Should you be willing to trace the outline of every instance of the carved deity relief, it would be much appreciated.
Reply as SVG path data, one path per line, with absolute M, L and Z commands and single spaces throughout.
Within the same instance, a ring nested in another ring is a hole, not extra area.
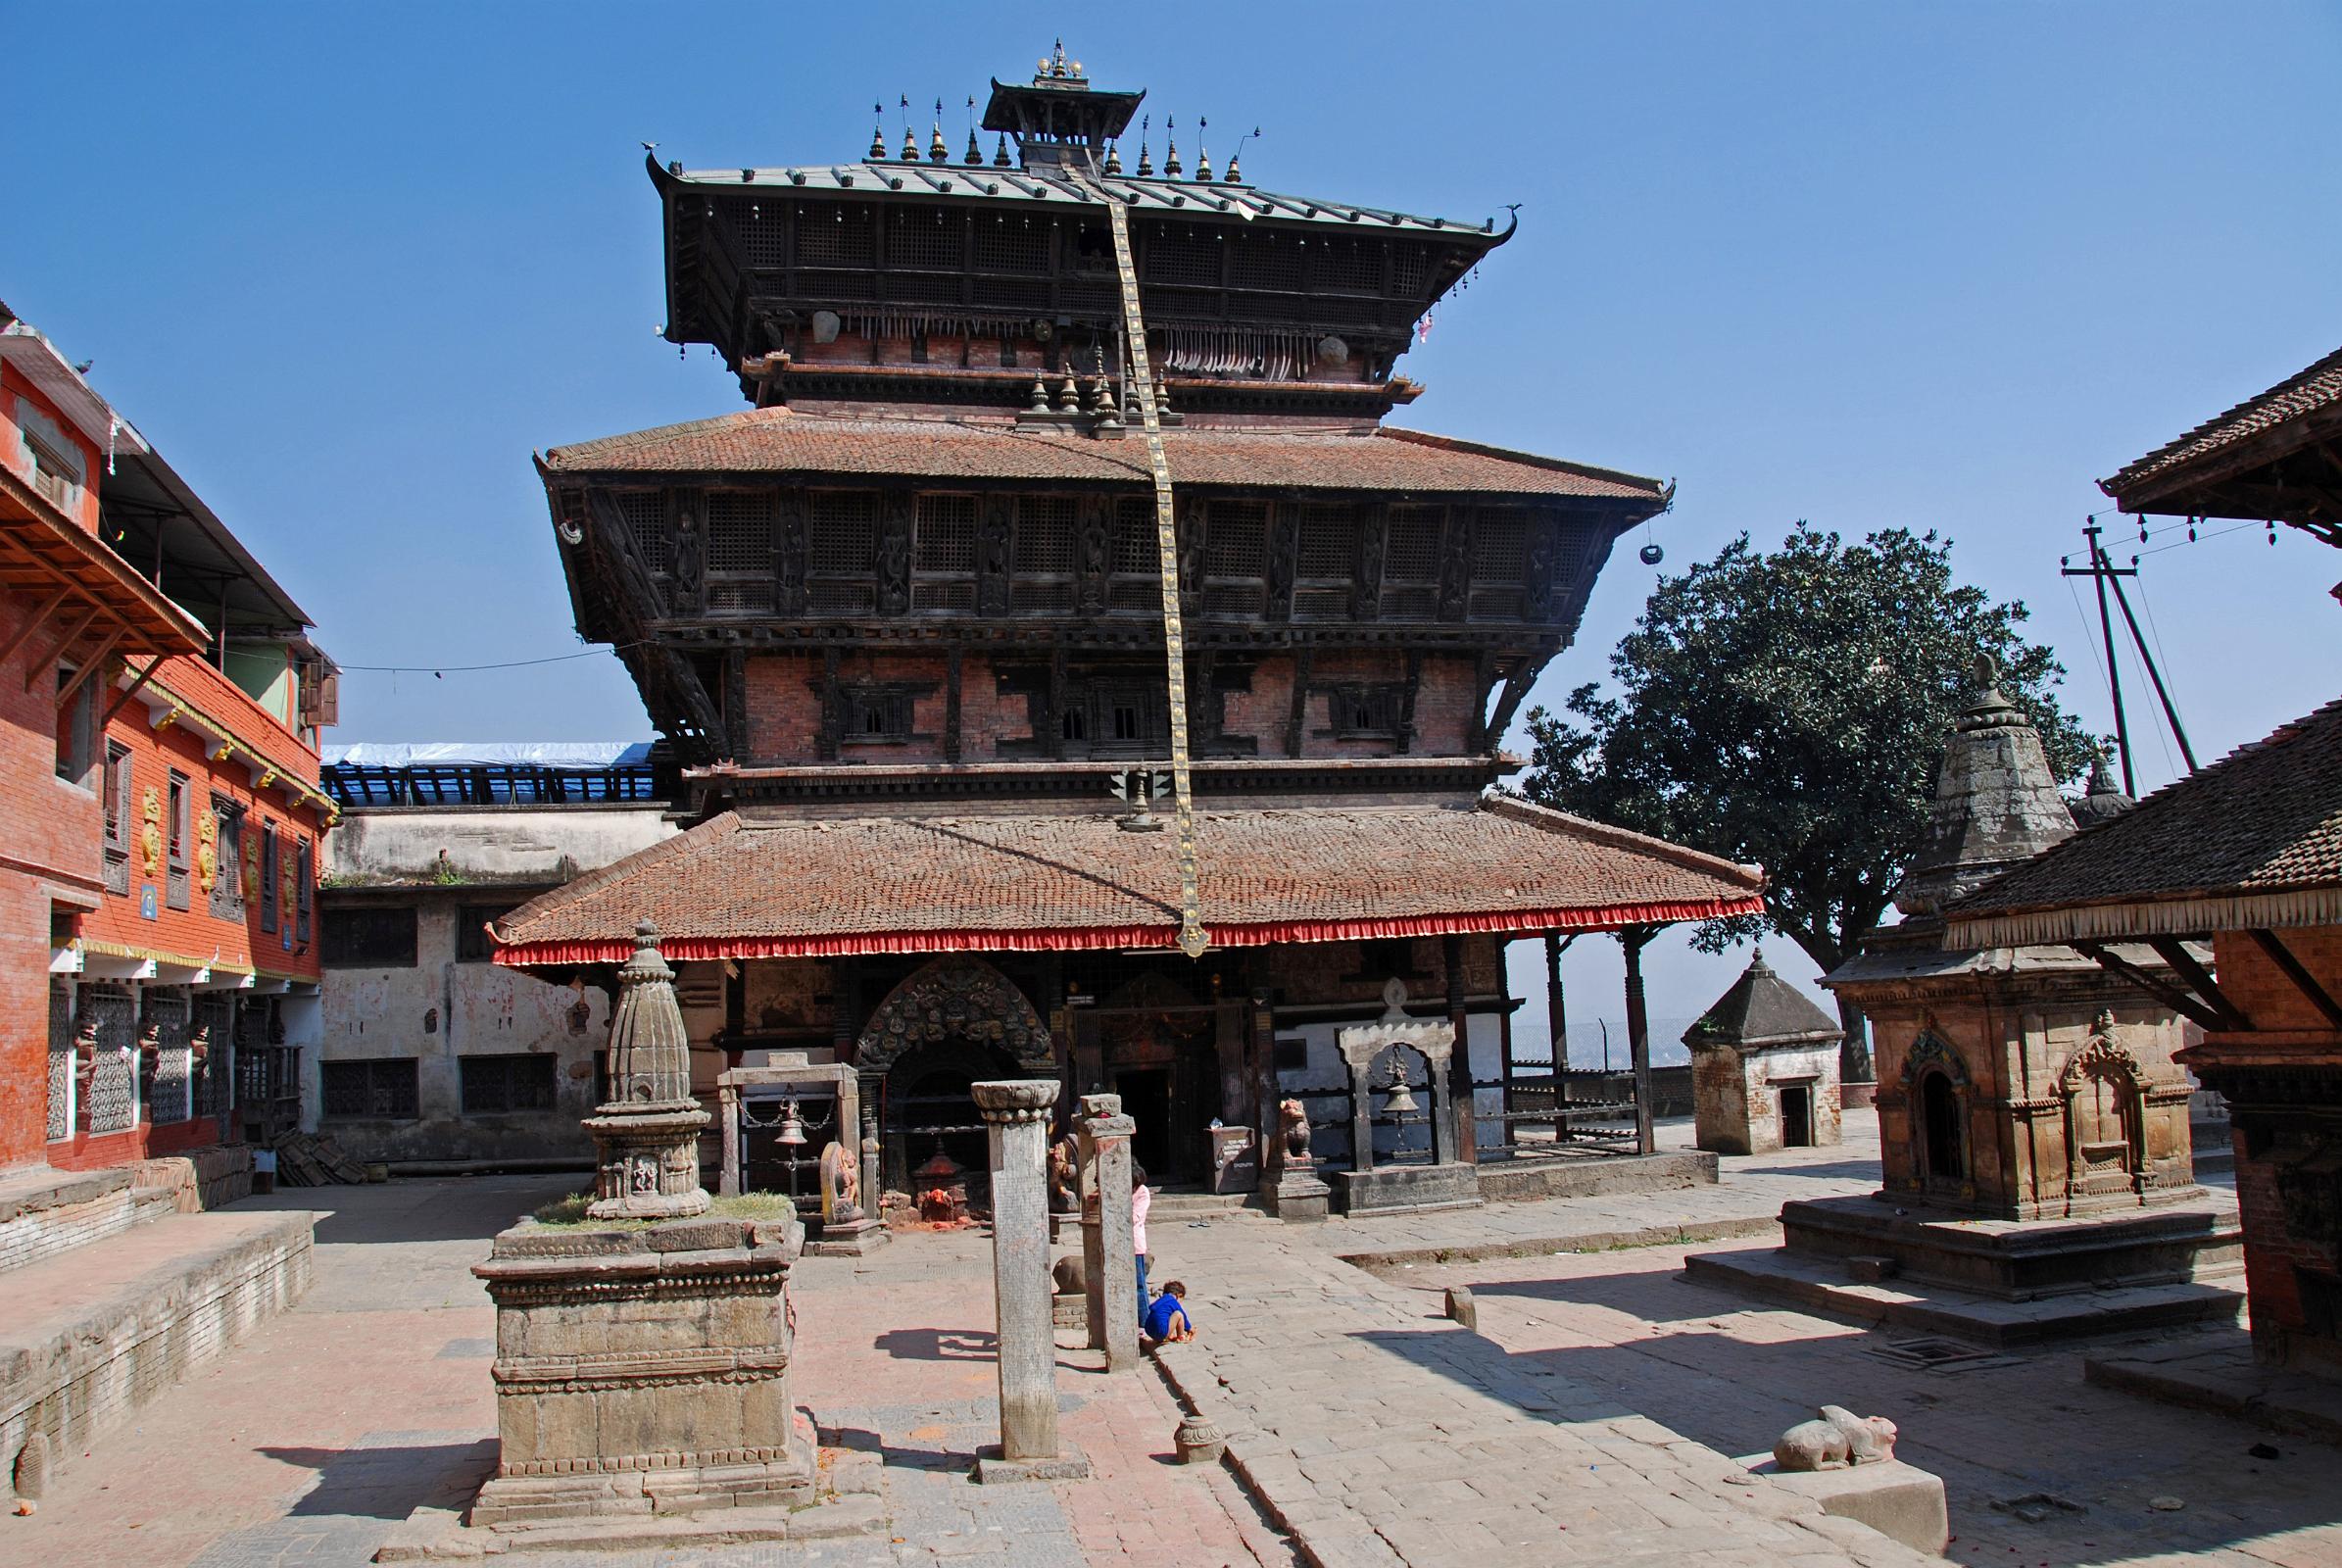
M 997 497 L 986 500 L 978 537 L 979 612 L 989 615 L 1005 615 L 1010 609 L 1013 526 L 1008 501 Z
M 879 539 L 877 603 L 881 613 L 898 614 L 908 610 L 910 598 L 909 571 L 912 526 L 911 500 L 906 494 L 889 493 Z
M 1293 506 L 1281 504 L 1274 507 L 1268 541 L 1267 562 L 1267 613 L 1270 619 L 1282 619 L 1291 615 L 1298 543 L 1297 515 Z
M 1360 527 L 1357 574 L 1354 585 L 1352 610 L 1355 619 L 1373 619 L 1378 614 L 1385 555 L 1388 519 L 1386 511 L 1379 506 L 1366 509 Z
M 793 492 L 784 494 L 779 511 L 777 574 L 779 609 L 784 614 L 795 615 L 805 612 L 807 543 L 807 523 L 802 497 Z
M 1460 509 L 1452 509 L 1442 543 L 1439 597 L 1439 614 L 1442 620 L 1460 620 L 1465 617 L 1469 595 L 1472 550 L 1471 524 Z
M 1183 613 L 1192 613 L 1199 603 L 1205 566 L 1205 520 L 1202 508 L 1192 501 L 1178 502 L 1175 516 L 1176 556 Z
M 1541 517 L 1535 520 L 1531 528 L 1527 556 L 1527 584 L 1529 603 L 1533 617 L 1541 619 L 1550 612 L 1555 585 L 1554 577 L 1558 560 L 1557 521 L 1550 517 Z
M 1080 571 L 1077 587 L 1077 606 L 1082 613 L 1100 613 L 1106 607 L 1111 544 L 1111 514 L 1105 502 L 1096 497 L 1084 501 L 1079 525 Z

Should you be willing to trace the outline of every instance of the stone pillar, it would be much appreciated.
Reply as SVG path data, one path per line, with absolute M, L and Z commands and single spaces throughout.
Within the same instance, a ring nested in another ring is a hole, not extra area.
M 1373 1055 L 1368 1054 L 1345 1061 L 1350 1077 L 1352 1166 L 1355 1171 L 1366 1172 L 1373 1168 L 1373 1144 L 1371 1064 Z
M 587 1213 L 595 1219 L 674 1218 L 703 1214 L 710 1204 L 700 1179 L 698 1138 L 710 1118 L 692 1094 L 688 1040 L 673 990 L 673 973 L 657 948 L 657 928 L 646 919 L 636 926 L 636 953 L 618 969 L 619 998 L 611 1019 L 609 1073 L 611 1098 L 584 1122 L 598 1152 L 597 1190 Z
M 861 1187 L 866 1213 L 883 1221 L 883 1190 L 881 1182 L 881 1147 L 878 1135 L 876 1108 L 874 1104 L 868 1104 L 861 1110 L 859 1153 L 861 1168 Z
M 1089 1345 L 1105 1351 L 1108 1372 L 1137 1366 L 1139 1304 L 1135 1280 L 1130 1142 L 1136 1122 L 1122 1113 L 1119 1095 L 1082 1096 L 1078 1131 L 1082 1184 L 1082 1229 Z
M 999 1386 L 1001 1438 L 998 1457 L 988 1453 L 977 1461 L 978 1482 L 1077 1478 L 1088 1474 L 1086 1460 L 1060 1454 L 1057 1421 L 1046 1168 L 1049 1122 L 1060 1085 L 1053 1079 L 982 1081 L 971 1086 L 971 1094 L 988 1127 L 995 1255 Z
M 740 1097 L 737 1085 L 726 1083 L 719 1086 L 721 1152 L 719 1196 L 738 1197 L 742 1191 L 740 1128 Z

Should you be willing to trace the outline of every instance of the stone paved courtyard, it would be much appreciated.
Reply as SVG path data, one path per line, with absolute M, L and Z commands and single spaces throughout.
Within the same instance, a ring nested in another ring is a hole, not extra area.
M 582 1557 L 597 1564 L 1074 1565 L 1143 1559 L 1189 1565 L 1602 1563 L 1910 1563 L 1926 1560 L 1830 1521 L 1769 1517 L 1730 1465 L 1825 1400 L 1895 1418 L 1907 1457 L 1946 1478 L 1960 1563 L 2342 1563 L 2342 1454 L 2084 1385 L 2072 1350 L 1926 1366 L 1906 1341 L 1728 1297 L 1676 1279 L 1685 1250 L 1749 1245 L 1784 1197 L 1868 1191 L 1876 1154 L 1860 1117 L 1847 1147 L 1726 1161 L 1722 1186 L 1389 1220 L 1290 1228 L 1249 1214 L 1196 1225 L 1158 1216 L 1151 1235 L 1158 1278 L 1186 1277 L 1204 1335 L 1163 1363 L 1237 1438 L 1234 1469 L 1180 1468 L 1169 1457 L 1179 1407 L 1155 1368 L 1109 1380 L 1087 1350 L 1060 1353 L 1063 1432 L 1093 1462 L 1093 1480 L 1041 1487 L 975 1488 L 965 1465 L 994 1430 L 990 1244 L 977 1232 L 912 1235 L 867 1259 L 806 1259 L 798 1272 L 801 1400 L 853 1445 L 884 1450 L 892 1530 L 885 1540 Z M 0 1521 L 0 1562 L 122 1565 L 360 1563 L 414 1506 L 459 1503 L 492 1460 L 491 1312 L 468 1269 L 494 1231 L 570 1182 L 500 1176 L 286 1194 L 265 1202 L 320 1208 L 316 1285 L 305 1302 L 65 1471 L 37 1518 Z M 1469 1283 L 1480 1301 L 1477 1335 L 1439 1316 L 1439 1291 Z M 2148 1509 L 2149 1496 L 2180 1497 L 2178 1512 Z M 1440 1265 L 1441 1249 L 1483 1259 Z

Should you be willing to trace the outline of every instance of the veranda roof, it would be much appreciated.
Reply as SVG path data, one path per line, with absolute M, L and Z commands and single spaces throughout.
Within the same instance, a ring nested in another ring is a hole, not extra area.
M 519 965 L 621 961 L 631 951 L 634 922 L 652 919 L 669 958 L 806 956 L 890 953 L 1175 948 L 1180 891 L 1170 832 L 1126 831 L 1110 814 L 825 817 L 756 822 L 728 812 L 523 906 L 493 927 L 497 963 Z M 1310 807 L 1199 813 L 1196 831 L 1202 914 L 1215 947 L 1454 934 L 1594 930 L 1761 911 L 1763 871 L 1510 799 L 1488 798 L 1475 806 Z

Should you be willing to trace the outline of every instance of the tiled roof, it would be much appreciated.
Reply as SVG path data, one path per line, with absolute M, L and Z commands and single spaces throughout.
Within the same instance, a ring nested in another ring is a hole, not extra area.
M 1150 482 L 1143 440 L 1101 441 L 1053 429 L 1020 429 L 1004 421 L 849 418 L 805 415 L 779 406 L 557 447 L 544 453 L 543 466 L 553 473 L 832 473 L 957 479 Z M 1367 490 L 1541 495 L 1660 501 L 1665 489 L 1653 479 L 1412 431 L 1280 433 L 1176 429 L 1165 432 L 1164 445 L 1175 483 L 1362 491 Z
M 524 906 L 498 924 L 498 961 L 514 964 L 619 961 L 630 950 L 635 921 L 654 920 L 669 957 L 807 956 L 856 953 L 1173 947 L 1178 929 L 1178 877 L 1170 832 L 1130 833 L 1108 814 L 794 819 L 755 824 L 730 811 Z M 1488 931 L 1594 929 L 1761 910 L 1762 871 L 1505 798 L 1471 807 L 1311 808 L 1200 813 L 1196 829 L 1203 920 L 1214 946 Z
M 1944 908 L 1952 946 L 1982 947 L 2134 934 L 2186 934 L 2207 929 L 2304 922 L 2282 916 L 2287 906 L 2306 914 L 2324 907 L 2342 924 L 2342 699 L 2147 797 L 2127 813 L 2079 834 Z
M 1749 1048 L 1841 1039 L 1843 1026 L 1785 981 L 1762 959 L 1761 950 L 1735 983 L 1683 1035 L 1683 1043 L 1693 1048 L 1710 1045 Z
M 2133 463 L 2101 483 L 2101 489 L 2131 511 L 2133 494 L 2145 489 L 2150 497 L 2157 491 L 2156 481 L 2176 476 L 2176 471 L 2209 458 L 2246 438 L 2342 402 L 2342 350 L 2337 350 L 2284 382 L 2242 403 Z
M 1047 172 L 978 166 L 889 161 L 673 172 L 653 168 L 660 185 L 682 184 L 716 192 L 771 197 L 775 191 L 813 194 L 901 193 L 907 196 L 964 199 L 1016 206 L 1103 207 L 1089 182 Z M 1491 221 L 1466 221 L 1276 193 L 1223 181 L 1104 176 L 1098 182 L 1111 198 L 1142 214 L 1206 217 L 1223 214 L 1245 220 L 1271 220 L 1348 228 L 1440 233 L 1498 243 L 1511 229 L 1498 232 Z

